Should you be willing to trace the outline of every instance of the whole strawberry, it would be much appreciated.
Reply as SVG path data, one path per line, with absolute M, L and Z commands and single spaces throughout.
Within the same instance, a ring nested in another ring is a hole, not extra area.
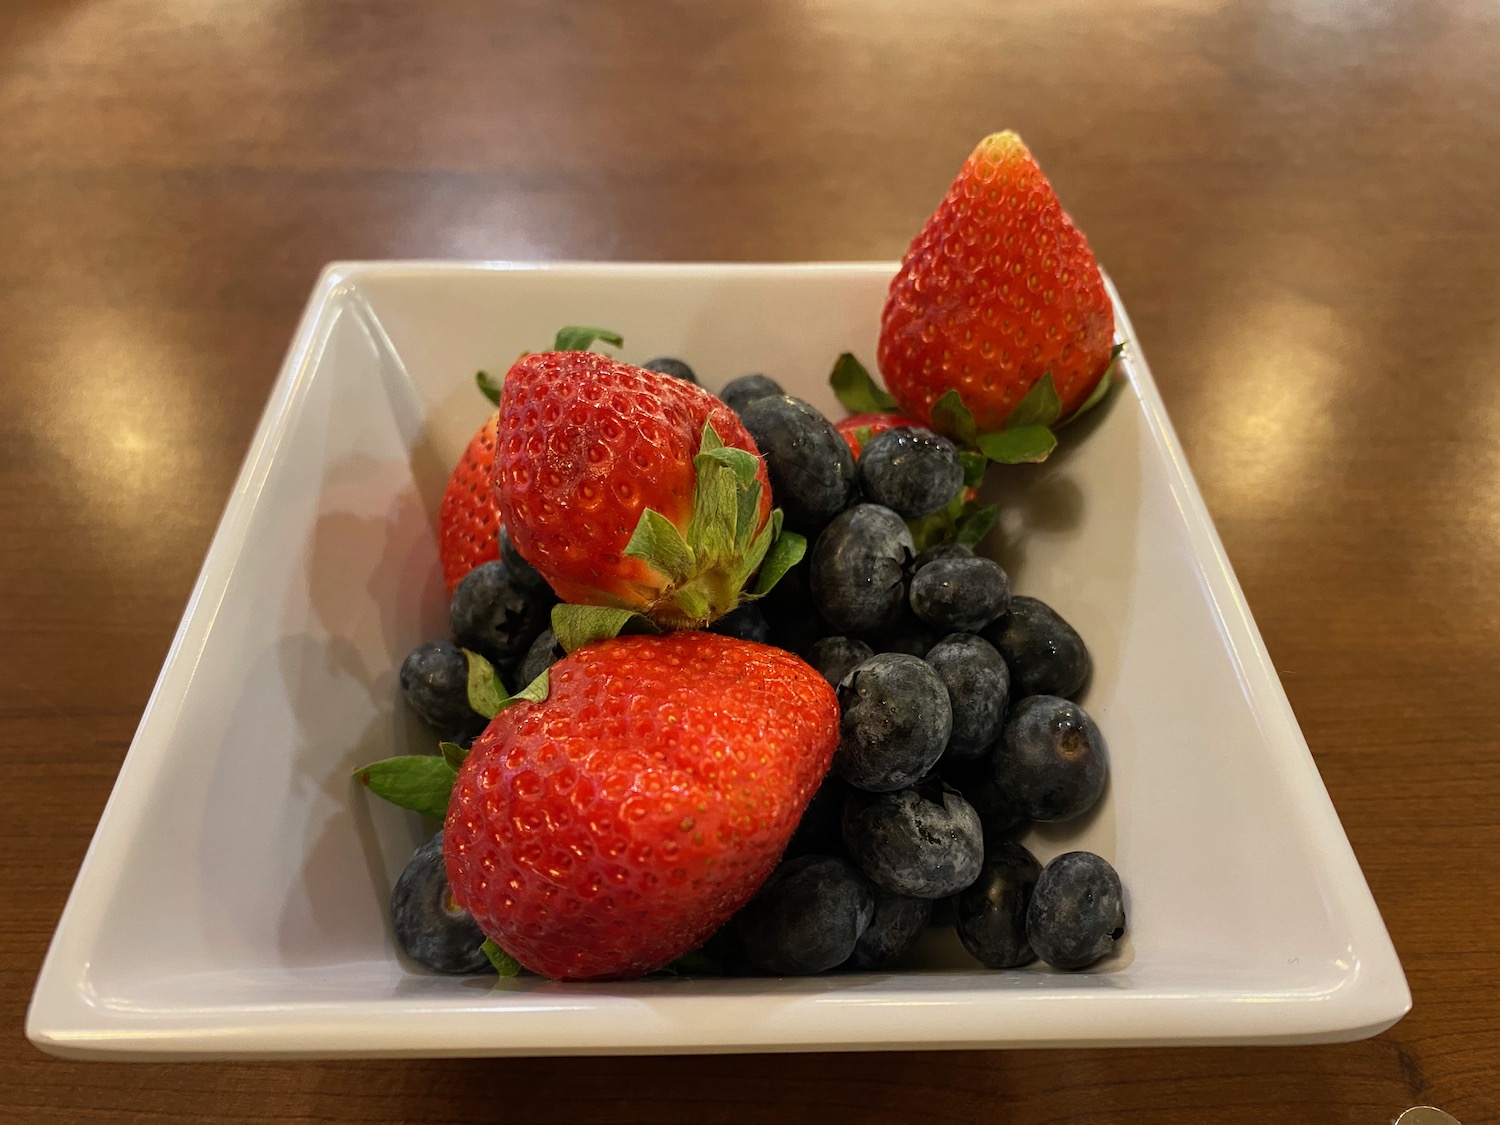
M 1097 264 L 1082 233 L 1073 224 L 1029 151 L 1015 133 L 1001 132 L 983 139 L 960 171 L 941 204 L 911 244 L 890 287 L 883 311 L 877 358 L 880 370 L 899 409 L 962 441 L 972 442 L 996 460 L 1040 460 L 1052 449 L 1051 426 L 1089 404 L 1112 361 L 1113 309 Z M 1026 430 L 1001 439 L 1005 430 Z
M 472 746 L 452 790 L 444 832 L 447 871 L 454 896 L 490 939 L 527 967 L 554 979 L 616 979 L 642 975 L 697 947 L 745 903 L 769 875 L 828 768 L 838 739 L 839 709 L 834 692 L 815 670 L 783 650 L 709 633 L 680 632 L 661 636 L 625 636 L 585 645 L 553 665 L 544 702 L 516 702 L 498 715 Z
M 474 568 L 498 557 L 499 518 L 491 481 L 498 412 L 492 412 L 472 438 L 452 473 L 441 501 L 439 516 L 439 552 L 445 583 L 450 597 L 460 580 Z
M 501 517 L 515 547 L 567 602 L 637 611 L 671 627 L 701 627 L 734 608 L 748 579 L 766 562 L 762 583 L 790 565 L 802 540 L 780 534 L 780 512 L 773 511 L 765 466 L 754 443 L 734 413 L 715 397 L 691 383 L 590 353 L 554 352 L 525 355 L 507 373 L 501 395 L 493 483 Z

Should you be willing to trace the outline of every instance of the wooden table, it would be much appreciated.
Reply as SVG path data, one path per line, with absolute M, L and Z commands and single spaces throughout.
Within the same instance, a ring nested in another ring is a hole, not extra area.
M 1493 4 L 1102 0 L 1010 6 L 986 0 L 452 4 L 11 0 L 0 13 L 0 743 L 2 755 L 0 997 L 10 1040 L 0 1065 L 0 1119 L 21 1122 L 625 1122 L 1376 1122 L 1418 1102 L 1442 1105 L 1467 1125 L 1500 1119 L 1500 265 L 1500 26 Z M 1395 1029 L 1366 1043 L 1308 1048 L 176 1066 L 63 1063 L 21 1040 L 22 1017 L 45 946 L 166 650 L 312 279 L 328 259 L 405 257 L 768 260 L 896 257 L 977 137 L 1008 125 L 1027 137 L 1126 298 L 1203 491 L 1409 975 L 1416 1007 Z

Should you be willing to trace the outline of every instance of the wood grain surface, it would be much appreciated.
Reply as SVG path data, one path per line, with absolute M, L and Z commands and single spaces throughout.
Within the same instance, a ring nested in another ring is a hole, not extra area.
M 1386 1122 L 1412 1103 L 1439 1104 L 1468 1125 L 1500 1119 L 1500 695 L 1500 9 L 1485 0 L 1060 0 L 1050 5 L 963 0 L 769 0 L 735 3 L 594 0 L 479 3 L 11 0 L 0 6 L 0 911 L 0 996 L 8 1045 L 0 1054 L 0 1120 L 20 1122 L 1113 1122 Z M 1380 1038 L 1334 1047 L 514 1061 L 140 1065 L 67 1063 L 43 1056 L 23 1040 L 23 1014 L 50 934 L 164 656 L 311 282 L 328 259 L 399 257 L 765 260 L 897 257 L 977 138 L 1001 126 L 1024 134 L 1124 294 L 1204 494 L 1408 973 L 1415 1009 Z

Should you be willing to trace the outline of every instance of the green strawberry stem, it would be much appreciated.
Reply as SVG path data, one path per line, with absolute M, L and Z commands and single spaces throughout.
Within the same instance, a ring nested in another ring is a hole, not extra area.
M 522 964 L 491 939 L 486 938 L 481 947 L 488 960 L 501 978 L 512 978 L 520 974 L 523 970 Z
M 643 512 L 623 554 L 642 561 L 662 579 L 642 613 L 657 624 L 669 628 L 703 628 L 739 605 L 747 582 L 760 571 L 760 577 L 750 597 L 763 595 L 805 553 L 806 541 L 794 533 L 782 531 L 782 512 L 776 508 L 764 524 L 759 523 L 763 488 L 756 475 L 760 460 L 747 450 L 726 446 L 710 421 L 705 421 L 695 462 L 694 507 L 686 531 L 652 508 Z
M 1061 418 L 1061 404 L 1051 372 L 1045 373 L 1013 409 L 998 432 L 981 433 L 957 389 L 949 389 L 933 403 L 928 415 L 930 427 L 954 441 L 964 453 L 975 451 L 988 461 L 1004 464 L 1044 462 L 1058 444 L 1054 430 L 1068 424 L 1103 401 L 1117 378 L 1115 372 L 1124 344 L 1115 344 L 1103 376 L 1085 401 L 1068 418 Z M 829 378 L 836 397 L 852 414 L 900 409 L 893 398 L 878 385 L 855 357 L 846 352 L 838 357 Z
M 353 775 L 370 791 L 388 802 L 438 820 L 445 818 L 453 784 L 468 752 L 453 742 L 440 742 L 438 755 L 406 755 L 389 758 L 357 768 Z M 468 697 L 471 708 L 487 718 L 492 718 L 515 703 L 523 701 L 540 702 L 546 699 L 549 689 L 549 671 L 545 670 L 523 690 L 512 696 L 505 689 L 493 667 L 484 657 L 464 649 L 468 664 Z

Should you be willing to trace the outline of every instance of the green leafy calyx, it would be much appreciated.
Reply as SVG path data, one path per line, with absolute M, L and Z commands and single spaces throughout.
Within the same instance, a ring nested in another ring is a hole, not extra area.
M 649 619 L 634 610 L 615 607 L 563 603 L 552 607 L 551 622 L 557 642 L 569 654 L 585 644 L 612 638 L 623 633 L 659 633 L 660 629 Z
M 758 477 L 760 459 L 750 451 L 726 445 L 710 421 L 705 421 L 694 462 L 695 484 L 693 511 L 685 529 L 651 508 L 643 512 L 623 553 L 644 563 L 661 578 L 642 613 L 654 623 L 669 628 L 702 628 L 736 607 L 750 578 L 757 577 L 750 597 L 766 593 L 806 551 L 804 538 L 782 530 L 782 512 L 776 508 L 764 522 L 761 517 L 764 487 Z M 597 639 L 599 628 L 622 629 L 632 613 L 622 608 L 584 618 L 588 626 L 574 635 Z M 565 649 L 571 647 L 554 620 L 554 629 Z
M 899 409 L 894 398 L 874 381 L 866 369 L 853 354 L 845 352 L 838 357 L 830 375 L 830 384 L 840 403 L 853 414 L 891 412 Z
M 491 939 L 486 938 L 481 947 L 484 953 L 499 976 L 503 978 L 513 978 L 521 972 L 523 967 L 516 959 L 506 952 Z
M 565 326 L 557 332 L 554 343 L 553 351 L 588 351 L 595 342 L 601 341 L 615 347 L 623 346 L 623 336 L 610 330 L 583 326 Z
M 447 754 L 399 756 L 378 761 L 355 770 L 355 777 L 372 792 L 393 804 L 439 820 L 445 817 L 452 788 L 458 773 Z

